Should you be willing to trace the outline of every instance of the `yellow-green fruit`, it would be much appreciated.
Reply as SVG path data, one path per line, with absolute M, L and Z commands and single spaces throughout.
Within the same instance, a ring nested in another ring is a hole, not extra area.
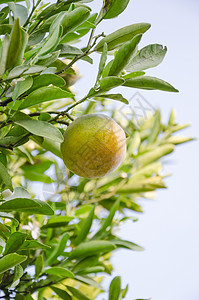
M 99 178 L 111 173 L 119 166 L 125 156 L 126 148 L 126 137 L 123 130 L 114 120 L 107 116 L 102 114 L 90 114 L 78 118 L 70 124 L 64 134 L 64 141 L 61 145 L 61 150 L 64 162 L 67 168 L 77 175 L 88 178 Z

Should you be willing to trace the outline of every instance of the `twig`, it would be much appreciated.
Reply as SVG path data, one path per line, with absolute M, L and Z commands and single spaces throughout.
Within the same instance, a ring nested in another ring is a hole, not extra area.
M 71 67 L 72 67 L 74 63 L 78 61 L 80 59 L 87 55 L 88 54 L 93 52 L 90 52 L 90 51 L 95 45 L 99 37 L 104 36 L 104 33 L 99 34 L 101 35 L 96 36 L 92 45 L 90 45 L 90 38 L 89 41 L 87 48 L 85 52 L 77 56 L 67 65 L 65 67 L 59 71 L 54 74 L 59 75 L 67 70 Z M 92 41 L 92 34 L 90 37 Z
M 29 35 L 31 35 L 37 28 L 45 18 L 49 16 L 53 11 L 54 13 L 54 11 L 59 3 L 60 1 L 61 0 L 57 0 L 57 2 L 55 8 L 48 12 L 47 14 L 40 18 L 40 20 L 38 22 L 33 28 L 30 32 Z
M 29 16 L 28 17 L 24 25 L 22 26 L 26 27 L 28 24 L 37 6 L 36 4 L 35 6 L 35 0 L 33 0 L 33 6 Z
M 14 100 L 10 97 L 11 98 L 8 98 L 5 100 L 1 102 L 0 101 L 0 106 L 8 106 L 6 105 Z
M 0 144 L 0 148 L 5 148 L 6 149 L 13 150 L 13 147 L 10 145 Z

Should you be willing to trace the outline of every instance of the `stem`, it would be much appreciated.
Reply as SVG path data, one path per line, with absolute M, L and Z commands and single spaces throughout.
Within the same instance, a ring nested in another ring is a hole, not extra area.
M 31 11 L 24 25 L 22 26 L 26 27 L 28 24 L 37 6 L 36 4 L 35 6 L 35 1 L 33 0 L 33 6 Z

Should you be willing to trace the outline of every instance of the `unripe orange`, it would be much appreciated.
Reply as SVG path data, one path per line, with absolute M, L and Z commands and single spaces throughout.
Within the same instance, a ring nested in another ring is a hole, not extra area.
M 61 145 L 61 150 L 64 162 L 67 168 L 77 175 L 88 178 L 99 178 L 111 173 L 119 166 L 124 158 L 126 150 L 126 137 L 122 128 L 111 118 L 102 114 L 91 114 L 89 115 L 85 115 L 78 118 L 70 124 L 64 134 L 64 141 Z

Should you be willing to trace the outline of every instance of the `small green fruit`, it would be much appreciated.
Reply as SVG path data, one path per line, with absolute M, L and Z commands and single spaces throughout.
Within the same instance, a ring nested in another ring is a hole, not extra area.
M 67 168 L 77 175 L 87 178 L 99 178 L 111 173 L 119 166 L 124 158 L 126 150 L 126 137 L 123 130 L 114 120 L 107 116 L 102 114 L 90 114 L 78 118 L 70 124 L 64 134 L 64 141 L 61 145 L 61 150 L 64 162 Z

